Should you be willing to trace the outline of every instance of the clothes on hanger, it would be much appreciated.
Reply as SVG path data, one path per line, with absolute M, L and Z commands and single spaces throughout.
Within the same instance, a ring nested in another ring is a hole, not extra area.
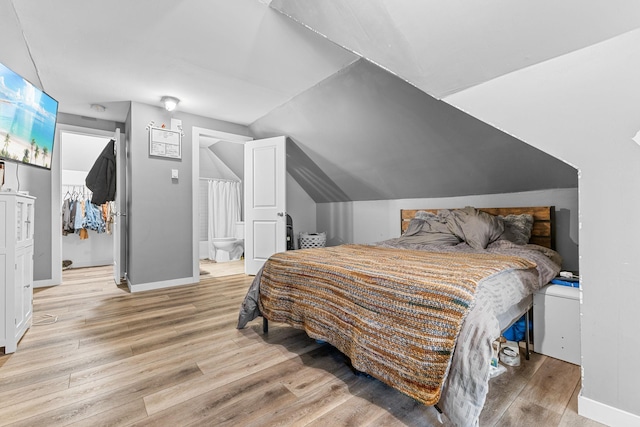
M 64 199 L 62 207 L 62 234 L 65 236 L 69 234 L 69 232 L 73 233 L 73 230 L 71 218 L 71 205 L 72 201 L 69 199 Z
M 98 206 L 94 204 L 87 198 L 85 201 L 85 211 L 84 228 L 87 229 L 93 230 L 99 233 L 104 233 L 106 227 L 105 222 L 102 215 L 102 209 Z
M 78 233 L 83 227 L 84 229 L 84 206 L 82 202 L 83 201 L 77 200 L 74 203 L 76 204 L 75 211 L 76 212 L 74 224 L 74 228 Z
M 90 170 L 85 181 L 86 185 L 93 193 L 91 200 L 94 204 L 100 205 L 106 202 L 115 200 L 116 182 L 116 176 L 115 140 L 111 139 L 107 144 Z
M 114 206 L 115 208 L 115 202 L 107 202 L 101 206 L 102 210 L 103 219 L 105 222 L 105 229 L 108 234 L 112 234 L 113 216 L 113 212 L 115 211 Z
M 109 202 L 101 205 L 96 205 L 91 202 L 92 196 L 84 186 L 68 186 L 62 206 L 62 235 L 76 234 L 83 240 L 89 238 L 88 230 L 92 230 L 98 233 L 111 233 L 113 202 Z

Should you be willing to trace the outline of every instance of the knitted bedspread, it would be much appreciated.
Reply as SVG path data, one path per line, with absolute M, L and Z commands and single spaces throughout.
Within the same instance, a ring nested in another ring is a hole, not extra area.
M 466 315 L 473 303 L 477 286 L 485 278 L 504 270 L 535 268 L 535 263 L 519 257 L 492 254 L 440 253 L 362 245 L 344 245 L 330 248 L 290 251 L 273 255 L 263 267 L 259 303 L 262 314 L 271 321 L 282 322 L 306 331 L 310 337 L 328 342 L 350 358 L 354 368 L 373 376 L 394 388 L 427 405 L 437 404 L 450 363 L 455 344 Z

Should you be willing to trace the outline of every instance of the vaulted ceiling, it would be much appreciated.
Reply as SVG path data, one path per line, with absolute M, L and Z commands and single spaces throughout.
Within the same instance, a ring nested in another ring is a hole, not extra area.
M 490 0 L 480 2 L 424 0 L 415 1 L 379 0 L 359 1 L 273 0 L 270 6 L 349 50 L 367 58 L 438 99 L 515 71 L 580 49 L 637 28 L 640 24 L 640 3 L 630 0 L 593 1 L 585 2 L 580 0 L 521 2 Z
M 0 0 L 0 14 L 3 18 L 0 61 L 28 79 L 58 100 L 62 112 L 124 122 L 128 109 L 128 100 L 159 106 L 162 95 L 179 97 L 181 111 L 247 125 L 355 60 L 356 56 L 311 32 L 257 0 L 201 0 L 191 1 L 159 0 L 113 0 L 107 1 L 63 0 L 56 2 L 37 2 L 21 0 Z M 100 114 L 89 108 L 94 103 L 104 105 L 107 109 Z
M 559 3 L 547 0 L 530 5 L 499 0 L 475 2 L 321 0 L 213 0 L 185 1 L 153 0 L 94 2 L 71 0 L 48 2 L 0 0 L 3 40 L 0 44 L 0 60 L 60 101 L 60 112 L 124 122 L 130 100 L 158 106 L 163 95 L 180 97 L 179 111 L 248 125 L 256 137 L 284 134 L 290 137 L 289 171 L 317 202 L 449 196 L 578 187 L 574 168 L 447 104 L 448 97 L 479 84 L 617 36 L 640 26 L 640 6 L 634 1 L 585 2 L 574 0 Z M 92 103 L 106 106 L 104 113 L 90 109 Z
M 377 200 L 409 198 L 457 196 L 475 194 L 503 193 L 563 187 L 577 187 L 575 170 L 558 160 L 430 96 L 368 61 L 360 60 L 259 119 L 250 126 L 254 134 L 265 137 L 283 133 L 291 138 L 288 154 L 292 160 L 288 170 L 316 201 Z M 318 168 L 309 167 L 309 157 Z M 336 188 L 345 193 L 338 199 Z

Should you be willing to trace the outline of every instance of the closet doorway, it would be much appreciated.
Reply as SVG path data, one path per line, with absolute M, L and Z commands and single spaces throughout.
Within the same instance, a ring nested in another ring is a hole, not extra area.
M 114 239 L 109 222 L 105 222 L 102 213 L 102 208 L 92 207 L 91 202 L 91 191 L 84 185 L 87 174 L 111 139 L 114 134 L 106 135 L 61 131 L 60 136 L 60 164 L 61 172 L 60 179 L 61 185 L 60 189 L 61 199 L 60 207 L 64 217 L 65 208 L 76 205 L 76 217 L 80 214 L 84 217 L 86 226 L 83 231 L 77 227 L 61 232 L 61 268 L 78 268 L 110 265 L 114 264 Z M 89 208 L 93 216 L 94 225 L 89 226 L 86 221 L 89 217 Z M 80 224 L 82 219 L 75 223 Z

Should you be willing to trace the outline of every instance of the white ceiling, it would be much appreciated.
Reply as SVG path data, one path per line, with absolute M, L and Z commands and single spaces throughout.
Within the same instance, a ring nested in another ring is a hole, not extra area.
M 297 21 L 313 29 L 338 44 L 371 60 L 438 99 L 498 77 L 571 52 L 619 35 L 640 26 L 640 2 L 633 0 L 586 1 L 582 0 L 539 0 L 532 2 L 500 0 L 468 1 L 417 0 L 411 1 L 385 0 L 369 0 L 365 2 L 357 0 L 273 0 L 271 6 Z
M 259 0 L 201 0 L 187 1 L 165 0 L 112 0 L 108 1 L 64 0 L 53 2 L 14 0 L 0 0 L 0 14 L 3 18 L 3 39 L 0 45 L 0 62 L 26 77 L 59 101 L 61 112 L 124 122 L 129 100 L 158 106 L 163 95 L 179 97 L 181 111 L 247 125 L 352 62 L 356 57 L 276 12 Z M 105 105 L 106 111 L 100 114 L 89 107 L 94 103 Z
M 640 2 L 627 0 L 585 2 L 581 0 L 543 0 L 531 5 L 501 0 L 474 2 L 423 0 L 418 1 L 372 0 L 365 3 L 353 0 L 189 0 L 113 0 L 109 1 L 63 0 L 52 2 L 20 0 L 0 0 L 0 14 L 3 18 L 3 39 L 0 45 L 0 61 L 45 90 L 60 102 L 60 112 L 120 121 L 125 119 L 129 101 L 157 105 L 164 94 L 181 98 L 180 111 L 247 125 L 354 62 L 360 54 L 438 99 L 505 74 L 615 36 L 639 26 Z M 89 108 L 95 102 L 108 108 L 102 114 Z

